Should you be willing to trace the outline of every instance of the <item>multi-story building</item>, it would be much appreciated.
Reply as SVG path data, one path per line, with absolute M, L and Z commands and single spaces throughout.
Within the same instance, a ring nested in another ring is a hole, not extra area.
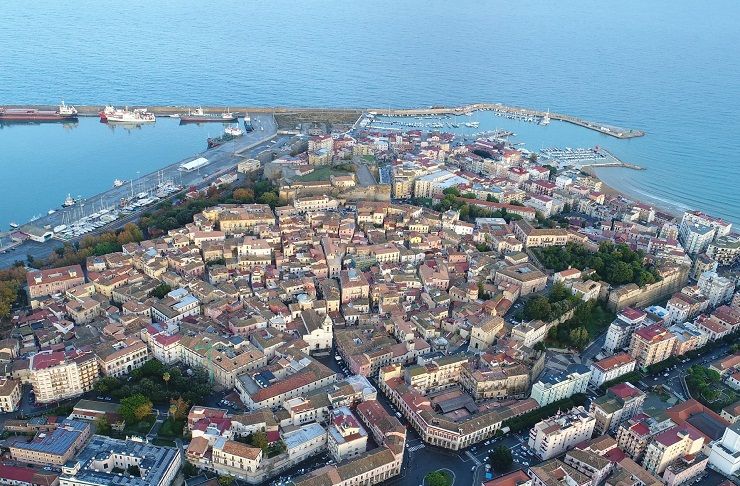
M 654 436 L 671 427 L 675 426 L 675 423 L 669 419 L 664 419 L 659 421 L 643 413 L 641 413 L 623 423 L 619 427 L 617 433 L 617 442 L 620 449 L 624 451 L 627 455 L 636 461 L 641 461 L 647 448 L 648 444 L 652 441 Z
M 740 471 L 740 421 L 726 428 L 720 440 L 717 440 L 711 443 L 711 451 L 709 457 L 709 461 L 712 466 L 727 476 L 731 476 Z
M 95 434 L 90 441 L 79 453 L 74 460 L 62 466 L 59 484 L 65 486 L 92 486 L 104 484 L 114 484 L 144 486 L 166 486 L 174 484 L 182 463 L 180 453 L 174 448 L 157 446 L 139 439 L 121 440 Z M 121 471 L 131 474 L 138 471 L 139 476 L 125 476 Z
M 118 377 L 127 374 L 140 367 L 149 360 L 149 353 L 146 343 L 135 337 L 130 337 L 125 340 L 114 343 L 106 343 L 95 348 L 95 354 L 97 358 L 100 373 L 106 376 Z
M 80 395 L 85 392 L 91 390 L 98 377 L 98 361 L 93 353 L 74 350 L 70 352 L 60 351 L 43 351 L 33 356 L 30 360 L 29 377 L 37 402 L 46 403 L 57 401 Z
M 636 361 L 633 357 L 626 353 L 622 352 L 595 362 L 591 366 L 592 373 L 590 381 L 595 386 L 600 386 L 607 382 L 615 379 L 623 375 L 634 371 L 636 365 Z
M 718 264 L 724 266 L 729 266 L 737 263 L 740 259 L 740 238 L 735 235 L 720 236 L 708 245 L 707 251 L 707 255 Z
M 639 413 L 645 400 L 645 394 L 629 382 L 625 382 L 613 386 L 608 389 L 606 394 L 592 401 L 589 412 L 596 420 L 595 431 L 598 434 L 605 434 L 609 432 L 613 432 L 624 422 L 630 419 Z
M 592 486 L 597 486 L 602 484 L 614 467 L 614 463 L 608 458 L 598 454 L 588 449 L 583 449 L 575 448 L 568 451 L 564 457 L 563 462 L 574 469 L 590 478 Z
M 700 292 L 707 297 L 709 306 L 714 307 L 726 302 L 731 299 L 735 289 L 735 285 L 733 281 L 728 278 L 720 276 L 715 272 L 705 272 L 700 275 L 697 283 Z
M 714 239 L 716 234 L 716 229 L 706 225 L 700 224 L 684 224 L 683 221 L 680 227 L 679 239 L 684 248 L 689 255 L 696 255 L 705 251 Z
M 181 359 L 186 365 L 196 367 L 207 371 L 212 380 L 223 387 L 230 388 L 234 387 L 238 375 L 252 371 L 267 365 L 267 359 L 264 354 L 250 343 L 246 341 L 236 347 L 232 342 L 217 335 L 203 333 L 193 336 L 183 336 L 180 340 L 182 354 Z
M 1 377 L 0 380 L 0 413 L 5 413 L 14 412 L 17 408 L 21 399 L 21 385 L 18 379 Z
M 330 453 L 334 459 L 338 462 L 355 457 L 366 451 L 368 435 L 367 432 L 352 413 L 349 408 L 345 407 L 340 407 L 332 411 L 327 430 L 327 441 Z
M 710 242 L 717 238 L 729 235 L 731 231 L 732 224 L 718 218 L 713 217 L 698 211 L 690 211 L 684 213 L 679 228 L 678 233 L 679 239 L 688 253 L 693 254 L 701 253 L 706 249 Z M 703 240 L 710 238 L 706 242 Z M 695 234 L 698 230 L 699 235 Z
M 332 348 L 333 338 L 333 327 L 331 318 L 324 314 L 320 314 L 312 309 L 308 309 L 301 312 L 300 316 L 303 326 L 299 331 L 303 339 L 308 344 L 310 351 L 329 350 Z
M 468 361 L 468 356 L 463 354 L 454 354 L 437 358 L 422 365 L 414 365 L 405 369 L 405 381 L 421 393 L 425 394 L 430 391 L 439 390 L 453 386 L 459 382 L 463 365 Z
M 544 460 L 550 459 L 564 452 L 574 445 L 592 437 L 596 421 L 589 415 L 583 407 L 577 407 L 566 413 L 561 413 L 555 416 L 543 420 L 536 424 L 530 431 L 528 443 L 529 447 L 533 449 L 538 456 Z
M 659 322 L 639 329 L 633 333 L 629 349 L 629 354 L 636 360 L 638 368 L 645 369 L 654 364 L 662 361 L 670 357 L 676 340 L 675 336 L 669 331 L 663 327 Z
M 369 283 L 363 273 L 355 269 L 341 270 L 340 277 L 341 303 L 344 304 L 348 303 L 356 299 L 369 299 Z
M 200 301 L 184 288 L 178 288 L 170 292 L 161 300 L 152 305 L 152 317 L 155 321 L 169 324 L 182 321 L 184 318 L 200 314 Z
M 544 373 L 540 380 L 532 386 L 531 398 L 537 401 L 540 406 L 544 406 L 562 399 L 568 398 L 575 394 L 586 392 L 591 375 L 590 369 L 584 365 L 580 364 L 571 364 L 560 374 Z
M 503 268 L 497 271 L 494 277 L 494 284 L 508 283 L 512 283 L 521 287 L 521 296 L 527 295 L 533 292 L 537 292 L 543 290 L 547 284 L 547 275 L 542 272 L 530 263 L 523 263 Z
M 668 429 L 656 435 L 653 441 L 648 444 L 643 461 L 643 466 L 650 472 L 656 474 L 662 474 L 670 463 L 681 457 L 699 453 L 702 449 L 704 438 L 702 434 L 689 424 L 685 426 L 676 426 Z
M 630 307 L 626 307 L 619 312 L 616 319 L 609 326 L 605 340 L 604 348 L 608 353 L 613 353 L 629 345 L 631 336 L 635 329 L 645 321 L 647 314 L 643 311 Z
M 82 269 L 80 265 L 73 265 L 71 266 L 29 272 L 26 277 L 28 286 L 28 294 L 31 299 L 47 295 L 64 292 L 69 289 L 84 283 L 85 279 Z
M 578 486 L 588 486 L 593 483 L 590 477 L 558 459 L 553 459 L 531 467 L 528 471 L 532 486 L 553 486 L 557 485 Z
M 16 462 L 37 464 L 46 466 L 50 465 L 61 466 L 73 457 L 79 451 L 90 436 L 90 423 L 80 420 L 66 419 L 50 430 L 43 432 L 38 432 L 30 442 L 16 441 L 10 445 L 10 455 Z
M 262 460 L 263 452 L 261 448 L 254 447 L 223 437 L 218 437 L 213 445 L 211 458 L 213 469 L 220 473 L 242 478 L 252 475 L 258 468 Z

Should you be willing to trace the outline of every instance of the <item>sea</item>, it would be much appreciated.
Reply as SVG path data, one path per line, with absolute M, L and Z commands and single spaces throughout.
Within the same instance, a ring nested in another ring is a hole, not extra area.
M 680 0 L 625 0 L 618 2 L 519 0 L 377 0 L 362 2 L 315 0 L 297 3 L 285 0 L 133 0 L 118 2 L 39 0 L 31 7 L 24 0 L 3 1 L 3 27 L 0 31 L 0 104 L 26 104 L 161 105 L 288 106 L 385 108 L 496 102 L 570 114 L 594 121 L 646 131 L 645 137 L 624 141 L 555 121 L 548 127 L 481 115 L 481 129 L 509 128 L 527 148 L 605 146 L 622 160 L 644 166 L 646 170 L 604 169 L 597 172 L 609 186 L 676 212 L 695 208 L 740 224 L 740 1 L 718 0 L 709 3 Z M 203 150 L 207 135 L 217 135 L 213 126 L 179 126 L 175 120 L 158 119 L 156 125 L 133 129 L 111 128 L 87 118 L 74 125 L 5 125 L 0 128 L 0 229 L 60 206 L 67 194 L 88 196 L 110 187 L 114 178 L 129 179 Z

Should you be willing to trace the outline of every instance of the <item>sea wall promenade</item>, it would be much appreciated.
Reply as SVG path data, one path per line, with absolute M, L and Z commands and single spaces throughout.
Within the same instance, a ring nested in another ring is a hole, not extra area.
M 287 114 L 296 113 L 320 115 L 342 114 L 343 115 L 367 113 L 373 113 L 388 116 L 461 115 L 479 110 L 496 112 L 517 117 L 542 117 L 549 114 L 550 119 L 566 122 L 621 139 L 626 139 L 644 136 L 645 132 L 639 130 L 614 126 L 560 113 L 544 111 L 495 103 L 477 103 L 453 107 L 439 106 L 412 108 L 368 108 L 346 107 L 329 108 L 307 107 L 277 107 L 204 106 L 203 110 L 208 113 L 220 113 L 226 110 L 240 113 L 269 114 Z M 187 113 L 188 107 L 182 106 L 147 106 L 148 110 L 159 116 L 168 116 Z M 97 116 L 101 108 L 101 105 L 75 105 L 80 116 Z M 56 108 L 51 106 L 37 106 L 41 109 L 51 109 Z

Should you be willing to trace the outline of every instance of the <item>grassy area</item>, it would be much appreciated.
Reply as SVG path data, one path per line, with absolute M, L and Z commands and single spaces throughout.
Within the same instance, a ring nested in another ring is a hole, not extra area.
M 151 416 L 146 419 L 142 421 L 131 424 L 127 423 L 123 431 L 122 436 L 133 435 L 138 435 L 143 436 L 147 434 L 150 430 L 156 419 L 154 416 Z
M 592 339 L 598 336 L 606 330 L 616 317 L 615 314 L 608 311 L 602 306 L 595 306 L 589 317 L 583 323 Z
M 366 161 L 370 163 L 375 163 L 376 161 L 376 160 L 375 156 L 371 155 L 363 155 L 362 158 Z
M 324 166 L 314 170 L 314 171 L 310 173 L 296 178 L 295 180 L 304 182 L 321 181 L 326 181 L 330 180 L 331 175 L 347 175 L 352 173 L 345 170 L 339 169 L 329 166 Z
M 450 486 L 453 484 L 453 480 L 452 476 L 448 471 L 442 470 L 439 470 L 428 473 L 424 478 L 424 486 Z
M 172 440 L 160 438 L 156 438 L 151 441 L 154 445 L 168 447 L 176 447 L 176 443 Z
M 184 428 L 185 420 L 173 420 L 172 418 L 168 418 L 168 419 L 164 421 L 158 432 L 158 436 L 162 437 L 166 437 L 181 438 Z

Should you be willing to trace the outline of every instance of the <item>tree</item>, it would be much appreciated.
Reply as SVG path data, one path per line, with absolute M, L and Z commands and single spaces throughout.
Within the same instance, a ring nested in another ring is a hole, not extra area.
M 234 482 L 234 478 L 230 476 L 219 476 L 218 481 L 219 485 L 222 486 L 231 486 Z
M 94 421 L 95 426 L 95 434 L 106 435 L 110 433 L 111 429 L 110 425 L 105 417 L 100 417 Z
M 249 188 L 238 188 L 234 190 L 232 197 L 237 200 L 243 202 L 253 202 L 255 194 L 253 190 Z
M 166 386 L 168 386 L 171 376 L 169 372 L 165 371 L 162 376 L 162 380 L 163 380 Z
M 189 404 L 181 396 L 176 399 L 172 399 L 170 407 L 170 415 L 176 420 L 182 420 L 187 417 L 189 408 Z
M 167 284 L 163 282 L 156 287 L 152 290 L 151 295 L 160 299 L 164 298 L 168 293 L 172 291 L 172 287 Z
M 538 320 L 549 321 L 552 310 L 551 305 L 547 297 L 543 296 L 537 296 L 532 298 L 528 299 L 524 307 L 524 317 L 528 320 Z
M 428 473 L 425 477 L 425 486 L 450 486 L 452 483 L 448 474 L 443 471 L 435 471 Z
M 253 446 L 261 449 L 264 451 L 266 451 L 269 445 L 266 433 L 263 431 L 257 431 L 253 433 L 252 432 L 250 441 Z
M 129 397 L 122 399 L 119 411 L 122 417 L 129 423 L 142 421 L 153 414 L 153 404 L 147 397 L 141 394 L 136 394 Z
M 97 393 L 104 394 L 108 394 L 115 390 L 119 388 L 121 384 L 117 378 L 113 377 L 103 377 L 95 383 L 94 388 Z
M 505 472 L 511 469 L 513 462 L 513 458 L 510 450 L 506 447 L 502 445 L 498 445 L 491 455 L 490 462 L 491 466 L 495 471 L 500 472 Z
M 570 341 L 575 348 L 582 349 L 589 341 L 589 333 L 585 327 L 582 326 L 571 330 L 569 334 Z

